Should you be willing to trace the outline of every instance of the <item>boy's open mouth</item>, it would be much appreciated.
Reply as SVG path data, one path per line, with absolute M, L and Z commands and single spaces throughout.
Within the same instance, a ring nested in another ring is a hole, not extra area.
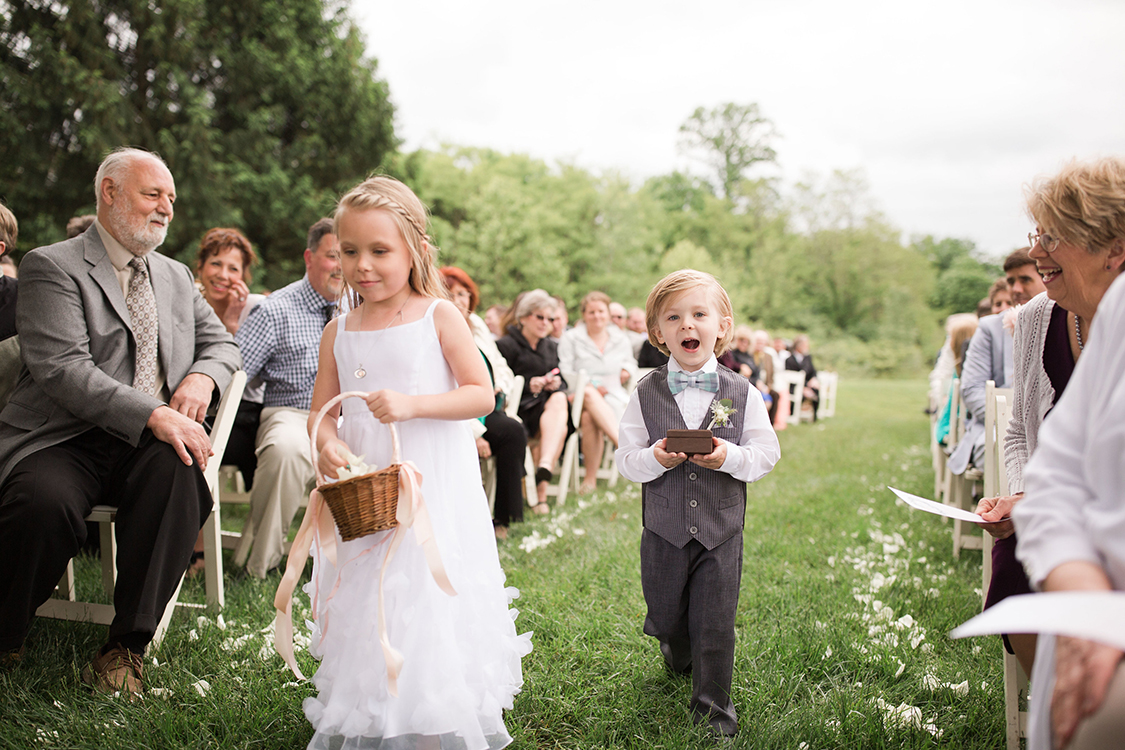
M 681 347 L 687 352 L 694 352 L 698 350 L 700 346 L 700 341 L 692 338 L 690 339 L 686 339 L 681 342 Z

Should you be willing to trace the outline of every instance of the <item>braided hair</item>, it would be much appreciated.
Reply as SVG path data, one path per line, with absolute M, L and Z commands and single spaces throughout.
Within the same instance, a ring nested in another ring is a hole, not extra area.
M 384 175 L 376 175 L 367 179 L 352 189 L 340 199 L 334 214 L 334 233 L 338 234 L 340 220 L 345 211 L 383 210 L 388 212 L 398 227 L 411 253 L 411 267 L 409 282 L 412 289 L 419 294 L 430 298 L 449 299 L 448 292 L 436 266 L 436 247 L 426 231 L 427 214 L 424 206 L 415 194 L 402 182 Z M 357 306 L 362 301 L 352 288 L 352 307 Z

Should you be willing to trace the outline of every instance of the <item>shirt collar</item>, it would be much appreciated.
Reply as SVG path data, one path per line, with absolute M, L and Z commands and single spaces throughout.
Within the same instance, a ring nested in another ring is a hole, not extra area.
M 712 373 L 717 371 L 717 358 L 713 353 L 709 359 L 697 372 L 703 372 Z M 685 372 L 684 369 L 674 357 L 669 357 L 668 366 L 668 371 L 679 372 Z
M 95 218 L 94 224 L 97 230 L 111 262 L 115 269 L 119 272 L 126 270 L 130 262 L 135 256 L 128 250 Z
M 329 305 L 336 305 L 335 301 L 326 299 L 317 292 L 312 286 L 306 273 L 300 281 L 297 289 L 299 295 L 311 311 L 318 312 L 323 312 L 324 308 Z

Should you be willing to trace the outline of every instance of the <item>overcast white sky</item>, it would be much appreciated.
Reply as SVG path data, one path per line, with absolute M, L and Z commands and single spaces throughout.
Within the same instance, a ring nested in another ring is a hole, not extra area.
M 971 238 L 987 256 L 999 257 L 1020 244 L 1029 229 L 1022 207 L 1021 185 L 1072 158 L 1125 153 L 1125 2 L 1114 0 L 941 0 L 772 0 L 620 1 L 543 3 L 532 0 L 353 0 L 353 12 L 397 106 L 396 129 L 408 149 L 448 142 L 571 161 L 595 171 L 616 170 L 638 181 L 677 169 L 701 171 L 702 166 L 677 152 L 677 128 L 697 106 L 755 102 L 777 128 L 780 176 L 789 184 L 810 170 L 823 174 L 838 168 L 863 168 L 879 208 L 905 233 Z

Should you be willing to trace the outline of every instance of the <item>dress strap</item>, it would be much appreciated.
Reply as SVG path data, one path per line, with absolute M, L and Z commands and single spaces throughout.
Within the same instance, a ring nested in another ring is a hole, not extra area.
M 437 298 L 435 298 L 430 305 L 427 310 L 424 316 L 425 319 L 432 319 L 434 311 L 436 307 L 441 300 Z

